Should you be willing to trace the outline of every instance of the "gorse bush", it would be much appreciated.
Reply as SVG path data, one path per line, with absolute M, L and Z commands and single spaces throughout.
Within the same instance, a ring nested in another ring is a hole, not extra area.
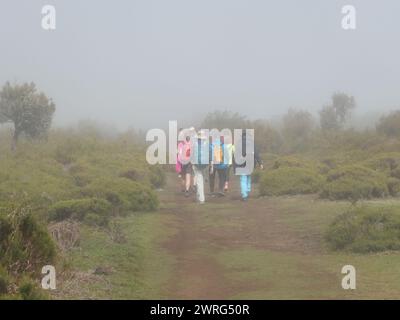
M 150 169 L 149 180 L 151 184 L 154 188 L 160 188 L 164 186 L 166 182 L 166 176 L 164 171 L 162 167 L 160 166 L 151 166 Z
M 9 282 L 9 276 L 6 270 L 0 264 L 0 296 L 4 294 L 7 294 Z
M 376 207 L 369 207 L 364 206 L 353 208 L 346 212 L 336 217 L 336 218 L 329 227 L 326 233 L 325 238 L 330 248 L 334 250 L 342 250 L 362 253 L 375 252 L 389 250 L 400 250 L 400 216 L 398 208 Z
M 257 172 L 253 174 L 260 182 L 259 189 L 261 195 L 283 195 L 313 193 L 319 193 L 321 198 L 332 200 L 343 200 L 356 201 L 362 199 L 380 198 L 388 196 L 400 196 L 400 153 L 388 153 L 378 154 L 365 160 L 365 155 L 359 152 L 345 152 L 339 156 L 323 157 L 320 161 L 309 156 L 297 155 L 283 156 L 273 160 L 268 169 L 262 173 Z
M 320 174 L 310 169 L 295 167 L 283 167 L 274 170 L 268 171 L 261 176 L 259 187 L 260 195 L 287 195 L 302 194 L 317 193 L 323 183 L 324 179 Z
M 364 166 L 394 177 L 400 178 L 400 153 L 391 152 L 393 153 L 386 153 L 378 154 L 364 161 L 363 164 Z
M 6 249 L 8 245 L 9 239 L 9 237 L 13 229 L 12 225 L 9 219 L 5 217 L 0 215 L 0 252 L 5 252 Z
M 375 197 L 383 197 L 389 195 L 389 190 L 387 184 L 387 177 L 384 175 L 374 170 L 358 165 L 352 165 L 350 166 L 346 166 L 330 171 L 327 176 L 327 181 L 323 186 L 320 195 L 322 198 L 326 198 L 332 200 L 347 200 L 356 201 L 360 199 L 367 199 Z
M 121 214 L 138 211 L 147 211 L 156 209 L 158 205 L 157 197 L 153 190 L 150 187 L 123 177 L 120 177 L 112 179 L 99 179 L 94 181 L 81 190 L 83 196 L 93 197 L 107 200 L 112 206 L 115 214 Z
M 390 177 L 388 180 L 387 184 L 390 195 L 394 196 L 395 197 L 400 195 L 400 179 Z
M 44 264 L 51 264 L 55 261 L 56 255 L 56 248 L 54 243 L 44 226 L 38 222 L 36 218 L 30 214 L 19 219 L 18 224 L 18 231 L 16 239 L 17 239 L 19 247 L 13 253 L 18 253 L 14 256 L 19 258 L 23 257 L 26 262 L 26 270 L 38 271 Z
M 262 173 L 257 173 L 259 182 L 260 182 L 259 187 L 260 195 L 283 195 L 306 194 L 318 192 L 324 182 L 324 178 L 320 173 L 324 165 L 314 160 L 299 156 L 292 156 L 294 155 L 280 157 L 272 161 L 272 164 L 269 169 Z
M 9 206 L 1 208 L 0 215 L 0 295 L 6 297 L 12 293 L 8 292 L 8 286 L 14 287 L 19 286 L 19 280 L 22 276 L 26 276 L 27 278 L 40 276 L 41 268 L 45 265 L 50 264 L 54 265 L 57 257 L 57 253 L 55 244 L 48 233 L 44 224 L 40 222 L 33 214 L 32 209 L 27 201 L 23 199 L 15 199 L 14 202 L 10 202 Z
M 260 180 L 262 176 L 262 174 L 261 170 L 255 169 L 252 173 L 252 182 L 255 183 L 259 183 Z
M 326 165 L 322 163 L 311 158 L 302 157 L 298 156 L 290 155 L 292 156 L 285 156 L 281 157 L 274 161 L 273 167 L 271 168 L 276 169 L 286 167 L 302 168 L 311 170 L 317 172 L 322 172 L 326 170 Z
M 1 253 L 0 263 L 9 268 L 13 273 L 21 273 L 26 272 L 36 274 L 43 265 L 54 263 L 56 256 L 56 247 L 53 241 L 47 232 L 46 228 L 37 222 L 33 216 L 29 215 L 20 219 L 6 240 L 6 246 L 2 246 L 0 254 Z
M 62 166 L 54 160 L 36 155 L 27 158 L 22 155 L 11 156 L 5 155 L 1 162 L 2 165 L 0 170 L 2 178 L 0 181 L 0 202 L 7 202 L 11 197 L 18 196 L 25 193 L 34 202 L 36 206 L 45 206 L 54 201 L 69 197 L 75 188 L 71 177 L 64 171 Z
M 41 288 L 40 289 L 37 283 L 36 283 L 31 279 L 27 277 L 26 277 L 24 278 L 23 278 L 20 285 L 18 289 L 18 292 L 22 300 L 46 300 L 49 298 L 48 297 Z
M 49 210 L 49 219 L 51 220 L 60 221 L 68 219 L 73 219 L 73 220 L 90 222 L 91 224 L 106 225 L 108 224 L 112 211 L 111 203 L 106 200 L 102 199 L 92 198 L 88 198 L 84 199 L 76 199 L 60 201 L 51 206 Z

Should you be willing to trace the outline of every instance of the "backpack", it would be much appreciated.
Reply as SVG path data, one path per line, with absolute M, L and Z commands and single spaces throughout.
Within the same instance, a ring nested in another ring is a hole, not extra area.
M 189 161 L 191 153 L 191 144 L 187 142 L 180 142 L 178 146 L 178 158 L 179 162 L 187 164 L 186 163 Z
M 187 147 L 186 152 L 186 156 L 185 154 L 186 159 L 189 159 L 191 154 L 191 152 L 190 145 L 186 145 L 186 149 Z
M 223 149 L 221 144 L 218 144 L 213 146 L 213 153 L 212 158 L 214 163 L 217 164 L 221 164 L 223 161 Z

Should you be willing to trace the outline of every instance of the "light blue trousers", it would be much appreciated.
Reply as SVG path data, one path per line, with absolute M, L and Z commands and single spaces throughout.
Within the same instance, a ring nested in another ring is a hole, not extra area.
M 251 192 L 251 175 L 241 175 L 240 178 L 241 194 L 242 198 L 246 198 L 248 197 L 250 192 Z

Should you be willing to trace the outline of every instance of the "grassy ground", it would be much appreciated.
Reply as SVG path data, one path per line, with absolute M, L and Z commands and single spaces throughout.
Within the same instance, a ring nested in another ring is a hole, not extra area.
M 203 207 L 195 203 L 193 198 L 184 198 L 178 190 L 176 178 L 171 175 L 165 190 L 159 192 L 161 207 L 159 211 L 120 218 L 116 223 L 122 228 L 118 232 L 126 238 L 120 243 L 114 241 L 108 232 L 87 227 L 82 228 L 81 246 L 69 254 L 71 267 L 74 271 L 71 277 L 63 280 L 55 296 L 59 298 L 142 299 L 195 298 L 224 299 L 248 298 L 263 299 L 371 299 L 400 298 L 400 253 L 388 252 L 380 254 L 360 255 L 330 252 L 325 246 L 323 236 L 325 230 L 334 217 L 344 211 L 350 205 L 345 202 L 322 201 L 310 196 L 254 198 L 243 204 L 237 197 L 238 191 L 235 187 L 226 197 L 210 199 Z M 343 290 L 341 286 L 341 268 L 347 264 L 353 265 L 357 272 L 357 290 Z M 99 266 L 109 271 L 98 274 L 93 273 Z M 399 201 L 391 200 L 392 204 L 399 205 Z
M 160 213 L 140 213 L 135 215 L 118 219 L 116 223 L 122 227 L 118 232 L 124 239 L 116 243 L 109 231 L 83 226 L 81 230 L 81 236 L 80 247 L 70 252 L 68 257 L 69 263 L 74 271 L 71 276 L 63 280 L 61 286 L 56 294 L 57 298 L 109 299 L 160 299 L 165 297 L 162 292 L 173 270 L 173 257 L 157 244 L 168 237 L 173 236 L 174 230 L 173 226 L 166 227 L 172 220 Z M 96 272 L 97 267 L 104 271 Z

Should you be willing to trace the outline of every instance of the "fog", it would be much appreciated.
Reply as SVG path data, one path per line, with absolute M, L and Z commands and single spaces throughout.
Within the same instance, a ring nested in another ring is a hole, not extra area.
M 328 102 L 333 91 L 343 91 L 355 96 L 358 104 L 356 115 L 375 115 L 399 107 L 400 45 L 398 39 L 400 28 L 400 2 L 396 0 L 370 1 L 350 1 L 357 8 L 357 30 L 343 30 L 341 26 L 341 8 L 349 1 L 293 0 L 268 1 L 264 0 L 204 0 L 78 1 L 0 0 L 0 83 L 32 81 L 56 102 L 55 125 L 70 125 L 82 119 L 88 119 L 119 128 L 135 127 L 140 128 L 166 126 L 168 120 L 189 121 L 216 109 L 227 109 L 245 114 L 252 118 L 277 118 L 290 107 L 305 109 L 315 113 Z M 55 31 L 46 31 L 41 28 L 41 9 L 44 4 L 54 5 L 57 11 L 57 26 Z

